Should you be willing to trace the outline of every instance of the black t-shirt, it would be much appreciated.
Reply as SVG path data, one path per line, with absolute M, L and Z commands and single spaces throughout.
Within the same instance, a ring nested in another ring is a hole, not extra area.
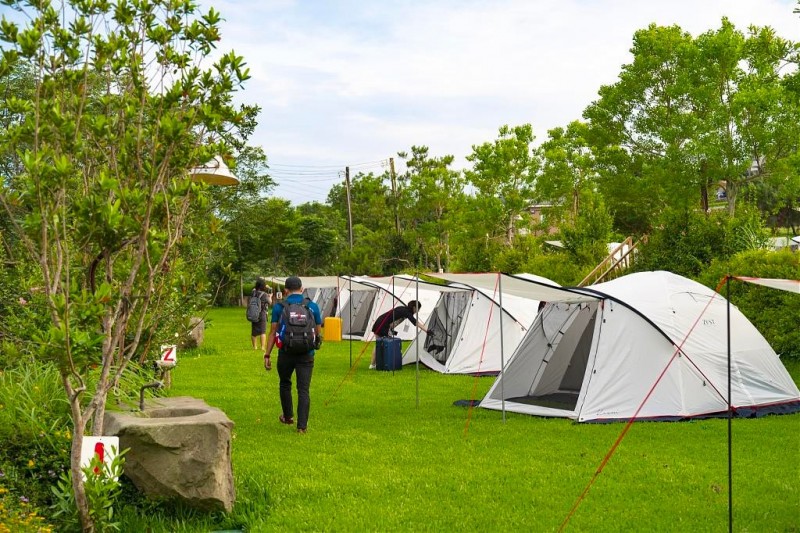
M 372 332 L 378 337 L 385 337 L 389 335 L 390 331 L 401 322 L 407 318 L 412 324 L 416 325 L 414 314 L 408 306 L 399 306 L 387 312 L 378 317 L 372 327 Z

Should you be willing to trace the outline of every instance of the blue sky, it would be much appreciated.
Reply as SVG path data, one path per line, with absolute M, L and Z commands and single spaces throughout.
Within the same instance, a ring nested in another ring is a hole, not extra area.
M 601 85 L 615 82 L 622 64 L 629 62 L 632 33 L 651 24 L 677 24 L 694 35 L 717 28 L 725 15 L 743 30 L 750 24 L 771 26 L 782 36 L 796 40 L 800 34 L 800 16 L 791 13 L 796 0 L 483 0 L 322 1 L 318 0 L 200 0 L 203 6 L 212 6 L 223 15 L 221 51 L 233 50 L 244 57 L 253 75 L 240 99 L 263 107 L 252 143 L 264 147 L 279 186 L 274 193 L 295 202 L 324 201 L 331 185 L 342 181 L 344 167 L 381 174 L 389 157 L 394 157 L 399 172 L 404 169 L 396 154 L 415 145 L 428 145 L 431 155 L 455 155 L 455 167 L 464 168 L 472 145 L 494 140 L 499 126 L 531 123 L 539 141 L 545 139 L 547 130 L 579 118 Z

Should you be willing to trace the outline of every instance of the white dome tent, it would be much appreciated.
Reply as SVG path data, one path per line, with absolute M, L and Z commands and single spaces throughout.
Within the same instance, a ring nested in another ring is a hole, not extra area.
M 726 414 L 728 410 L 728 381 L 727 303 L 724 298 L 701 284 L 668 272 L 642 272 L 581 289 L 563 289 L 560 297 L 553 295 L 506 365 L 503 372 L 481 402 L 480 407 L 544 416 L 568 417 L 580 422 L 637 419 L 676 419 Z M 738 416 L 800 410 L 800 392 L 775 353 L 763 337 L 737 308 L 730 306 L 731 407 Z
M 438 372 L 449 374 L 494 374 L 500 371 L 502 364 L 501 349 L 509 356 L 519 343 L 538 312 L 539 300 L 530 295 L 526 297 L 509 292 L 510 280 L 534 280 L 547 285 L 558 286 L 553 281 L 529 274 L 519 274 L 512 278 L 496 273 L 475 273 L 471 274 L 428 274 L 449 281 L 427 323 L 431 334 L 422 335 L 408 346 L 403 357 L 403 364 L 411 364 L 417 361 Z M 506 289 L 500 290 L 498 276 L 504 276 Z

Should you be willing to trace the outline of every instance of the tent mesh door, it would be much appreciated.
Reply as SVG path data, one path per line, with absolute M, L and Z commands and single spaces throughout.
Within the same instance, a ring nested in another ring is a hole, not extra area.
M 457 292 L 447 292 L 442 294 L 440 301 L 428 321 L 429 331 L 424 344 L 424 349 L 439 362 L 443 364 L 447 361 L 456 343 L 460 325 L 470 301 L 471 295 L 470 291 L 461 291 Z

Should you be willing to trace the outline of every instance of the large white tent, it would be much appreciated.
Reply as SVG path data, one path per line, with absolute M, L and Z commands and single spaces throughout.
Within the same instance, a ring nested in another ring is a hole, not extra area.
M 561 295 L 551 294 L 546 305 L 481 403 L 481 407 L 536 415 L 567 417 L 581 422 L 626 419 L 675 419 L 727 414 L 728 304 L 724 298 L 701 284 L 668 272 L 645 272 L 630 275 L 582 289 L 560 289 Z M 730 306 L 731 405 L 738 416 L 800 410 L 800 392 L 776 354 L 758 331 L 736 307 Z
M 545 286 L 558 286 L 550 280 L 529 274 L 520 274 L 513 277 L 496 273 L 478 273 L 473 274 L 428 274 L 449 281 L 449 292 L 443 292 L 430 319 L 426 322 L 430 333 L 412 342 L 404 353 L 403 364 L 411 364 L 417 361 L 438 372 L 465 374 L 496 373 L 500 371 L 504 357 L 510 357 L 536 316 L 540 300 L 520 288 L 531 284 L 532 279 Z

